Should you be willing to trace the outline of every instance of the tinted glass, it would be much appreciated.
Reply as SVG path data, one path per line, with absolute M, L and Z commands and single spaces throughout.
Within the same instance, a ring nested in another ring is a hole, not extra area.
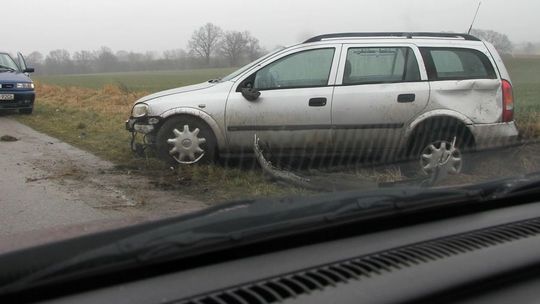
M 420 75 L 417 61 L 413 51 L 409 48 L 403 47 L 398 48 L 350 48 L 347 53 L 347 59 L 344 73 L 343 84 L 349 85 L 352 84 L 378 83 L 409 81 L 420 81 Z
M 255 88 L 261 90 L 268 89 L 291 88 L 309 87 L 324 86 L 328 84 L 329 76 L 335 50 L 333 47 L 326 49 L 319 49 L 300 52 L 280 59 L 258 71 L 255 77 Z
M 435 78 L 440 80 L 467 79 L 492 79 L 497 77 L 492 66 L 487 57 L 482 53 L 478 51 L 470 49 L 430 49 L 429 53 L 433 61 L 434 69 L 433 73 L 431 73 Z

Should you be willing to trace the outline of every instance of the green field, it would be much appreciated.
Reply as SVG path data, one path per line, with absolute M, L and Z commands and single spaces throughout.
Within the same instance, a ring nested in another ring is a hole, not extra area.
M 43 83 L 64 86 L 73 86 L 97 89 L 101 88 L 107 84 L 120 85 L 127 87 L 130 91 L 141 91 L 154 92 L 167 89 L 179 87 L 195 83 L 203 82 L 211 79 L 225 76 L 236 70 L 233 68 L 221 68 L 217 69 L 206 69 L 188 70 L 170 71 L 148 72 L 107 73 L 101 74 L 62 75 L 38 76 L 34 76 L 33 79 Z

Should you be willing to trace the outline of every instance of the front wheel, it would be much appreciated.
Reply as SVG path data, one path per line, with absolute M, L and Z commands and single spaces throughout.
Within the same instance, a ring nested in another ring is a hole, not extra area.
M 184 117 L 175 117 L 168 120 L 164 123 L 158 132 L 156 138 L 157 151 L 159 158 L 172 165 L 184 164 L 186 165 L 200 163 L 209 163 L 214 161 L 216 157 L 216 141 L 212 131 L 205 123 L 195 118 L 182 116 Z

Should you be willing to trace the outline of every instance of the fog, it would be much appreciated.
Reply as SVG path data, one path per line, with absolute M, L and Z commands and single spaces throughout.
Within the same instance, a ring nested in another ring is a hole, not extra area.
M 267 48 L 296 43 L 309 36 L 322 33 L 346 31 L 445 31 L 466 32 L 472 20 L 478 1 L 464 0 L 443 1 L 433 0 L 381 0 L 377 1 L 349 0 L 322 1 L 304 0 L 297 1 L 285 0 L 260 1 L 228 0 L 184 1 L 162 0 L 143 1 L 123 0 L 95 0 L 91 1 L 77 0 L 20 0 L 16 1 L 3 1 L 0 32 L 2 41 L 1 49 L 10 52 L 20 50 L 27 53 L 35 50 L 45 53 L 51 50 L 60 48 L 72 51 L 110 46 L 113 50 L 160 51 L 168 49 L 185 48 L 193 30 L 209 21 L 227 30 L 249 30 Z M 507 1 L 499 0 L 484 0 L 475 28 L 495 30 L 507 34 L 513 42 L 540 41 L 540 19 L 536 16 L 540 10 L 540 1 L 528 0 Z

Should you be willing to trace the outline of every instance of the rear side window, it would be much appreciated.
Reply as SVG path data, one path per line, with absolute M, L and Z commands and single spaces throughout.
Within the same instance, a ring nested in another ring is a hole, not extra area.
M 349 48 L 347 54 L 343 78 L 343 85 L 351 85 L 377 83 L 408 82 L 415 81 L 420 81 L 420 73 L 417 60 L 412 49 L 405 47 L 395 47 L 375 48 L 372 47 L 368 48 Z
M 477 79 L 496 79 L 497 77 L 494 69 L 487 56 L 478 50 L 458 48 L 421 48 L 422 54 L 427 65 L 428 74 L 430 80 L 454 80 Z

